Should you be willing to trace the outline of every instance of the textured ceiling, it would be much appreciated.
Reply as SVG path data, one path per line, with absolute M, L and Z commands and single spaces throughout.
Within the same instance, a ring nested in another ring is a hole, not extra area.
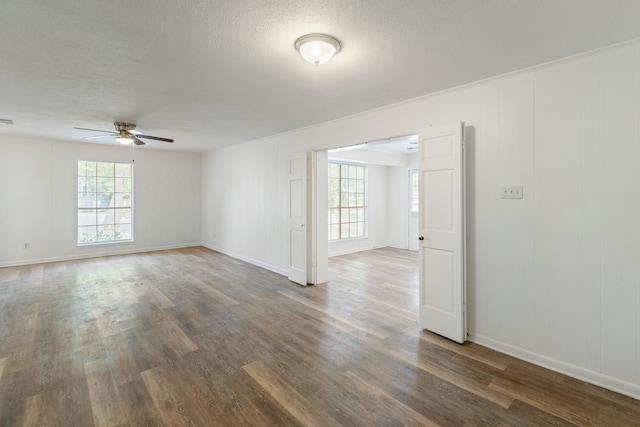
M 5 0 L 0 3 L 0 118 L 15 120 L 15 125 L 0 124 L 0 133 L 82 141 L 92 133 L 74 130 L 73 126 L 111 130 L 113 121 L 131 121 L 147 134 L 175 138 L 174 145 L 149 141 L 151 147 L 191 151 L 200 151 L 259 138 L 357 113 L 433 92 L 639 37 L 640 0 L 289 0 L 135 0 Z M 320 31 L 338 37 L 344 48 L 331 62 L 317 68 L 303 61 L 292 46 L 300 35 Z M 86 141 L 86 143 L 114 143 L 111 139 Z

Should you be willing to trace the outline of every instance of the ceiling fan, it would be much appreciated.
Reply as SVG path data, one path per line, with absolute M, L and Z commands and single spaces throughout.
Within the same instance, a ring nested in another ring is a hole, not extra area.
M 170 143 L 174 143 L 173 139 L 157 137 L 143 134 L 135 129 L 137 125 L 124 122 L 114 122 L 115 131 L 110 131 L 86 128 L 74 127 L 74 129 L 100 132 L 104 132 L 110 135 L 101 135 L 85 137 L 85 139 L 91 139 L 109 137 L 115 137 L 116 141 L 121 144 L 128 145 L 132 144 L 139 145 L 146 145 L 140 138 L 162 141 Z

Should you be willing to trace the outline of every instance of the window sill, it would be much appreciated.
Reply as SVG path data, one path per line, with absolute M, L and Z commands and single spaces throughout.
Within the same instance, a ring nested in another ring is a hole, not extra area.
M 109 241 L 100 242 L 78 243 L 76 246 L 79 248 L 98 246 L 107 246 L 123 244 L 130 244 L 135 242 L 133 239 L 131 240 Z

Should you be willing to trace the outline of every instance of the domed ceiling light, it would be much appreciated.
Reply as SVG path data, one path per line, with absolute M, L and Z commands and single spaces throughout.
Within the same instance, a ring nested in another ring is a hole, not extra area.
M 129 145 L 133 143 L 135 141 L 134 138 L 129 135 L 125 134 L 121 134 L 115 138 L 118 143 L 125 145 Z
M 308 34 L 297 39 L 295 43 L 295 47 L 306 61 L 317 66 L 328 61 L 341 50 L 341 44 L 337 39 L 325 34 Z

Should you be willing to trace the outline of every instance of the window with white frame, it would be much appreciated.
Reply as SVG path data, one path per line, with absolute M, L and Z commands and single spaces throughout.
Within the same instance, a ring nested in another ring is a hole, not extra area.
M 85 245 L 103 243 L 124 242 L 133 240 L 133 163 L 118 163 L 87 161 L 79 160 L 78 165 L 78 180 L 77 245 Z
M 366 237 L 367 233 L 366 220 L 366 204 L 365 195 L 367 172 L 367 166 L 331 161 L 328 164 L 328 235 L 329 241 Z

